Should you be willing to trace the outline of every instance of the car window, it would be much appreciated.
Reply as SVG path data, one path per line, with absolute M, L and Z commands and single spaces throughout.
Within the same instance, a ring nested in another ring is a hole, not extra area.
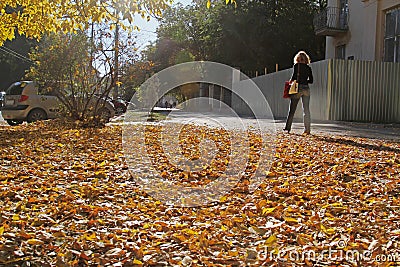
M 6 91 L 6 94 L 9 95 L 21 95 L 22 92 L 24 87 L 26 86 L 26 83 L 20 82 L 12 84 Z

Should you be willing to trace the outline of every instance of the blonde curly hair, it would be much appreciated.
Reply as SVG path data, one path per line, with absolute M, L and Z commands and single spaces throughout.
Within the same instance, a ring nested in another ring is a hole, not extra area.
M 310 64 L 311 62 L 310 58 L 305 51 L 300 51 L 295 55 L 294 60 L 294 64 L 299 63 Z

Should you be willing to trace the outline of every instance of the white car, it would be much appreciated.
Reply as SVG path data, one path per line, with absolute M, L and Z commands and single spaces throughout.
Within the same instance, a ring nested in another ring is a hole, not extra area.
M 61 104 L 56 96 L 46 95 L 42 95 L 38 93 L 38 89 L 32 81 L 21 81 L 13 84 L 7 89 L 4 101 L 4 105 L 2 108 L 2 116 L 10 126 L 17 125 L 23 123 L 24 121 L 31 122 L 39 120 L 51 119 L 56 118 L 59 114 Z M 115 114 L 113 103 L 104 102 L 100 105 L 98 105 L 97 114 L 99 114 L 102 120 L 108 122 Z M 91 102 L 94 106 L 95 99 Z

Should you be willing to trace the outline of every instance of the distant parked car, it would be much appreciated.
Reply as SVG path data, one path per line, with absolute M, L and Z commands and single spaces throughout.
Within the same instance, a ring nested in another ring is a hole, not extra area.
M 114 105 L 116 114 L 121 114 L 126 112 L 127 110 L 127 106 L 126 102 L 122 99 L 118 98 L 119 99 L 113 99 L 112 102 Z
M 118 115 L 125 113 L 127 110 L 127 104 L 124 100 L 120 98 L 114 99 L 112 97 L 108 96 L 106 97 L 102 97 L 108 101 L 112 102 L 114 106 L 115 113 Z M 100 97 L 101 96 L 97 94 L 96 96 Z
M 46 95 L 42 95 L 38 93 L 38 89 L 32 81 L 24 81 L 20 82 L 17 82 L 13 84 L 7 89 L 3 108 L 2 109 L 2 116 L 10 126 L 21 124 L 25 121 L 32 122 L 39 120 L 51 119 L 56 118 L 59 114 L 61 104 L 56 96 Z M 98 106 L 97 113 L 103 121 L 107 122 L 115 115 L 114 106 L 111 102 L 105 101 Z M 90 106 L 94 106 L 97 101 L 96 98 L 92 98 Z

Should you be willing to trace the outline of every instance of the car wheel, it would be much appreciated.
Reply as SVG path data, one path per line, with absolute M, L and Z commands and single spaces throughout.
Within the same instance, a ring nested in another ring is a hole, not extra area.
M 120 106 L 116 108 L 116 113 L 119 114 L 123 114 L 125 111 L 123 107 Z
M 23 123 L 23 121 L 19 120 L 6 120 L 6 121 L 10 126 L 14 126 L 19 125 Z
M 99 110 L 98 114 L 100 122 L 104 123 L 108 123 L 110 121 L 111 117 L 111 113 L 107 108 L 103 108 Z
M 35 109 L 31 111 L 30 112 L 27 117 L 27 122 L 29 123 L 41 120 L 45 120 L 47 117 L 46 112 L 41 109 Z

